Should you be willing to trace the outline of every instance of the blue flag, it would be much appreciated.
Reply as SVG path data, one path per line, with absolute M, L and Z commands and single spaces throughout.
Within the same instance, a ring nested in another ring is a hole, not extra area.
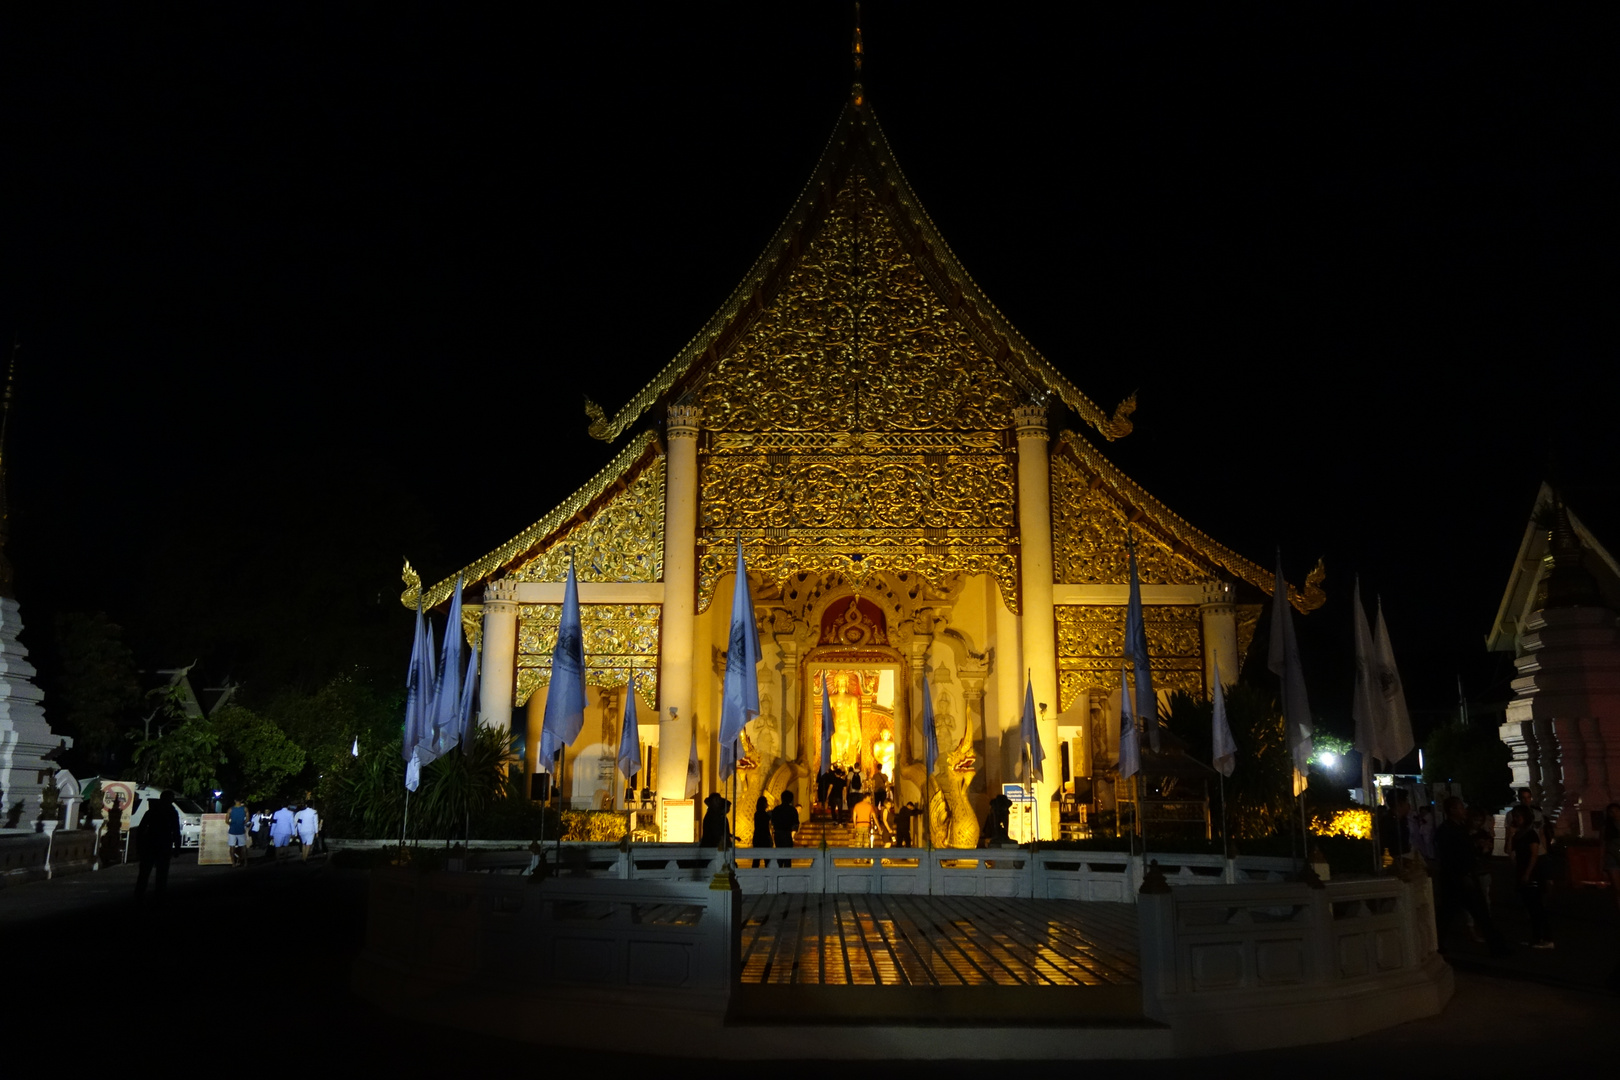
M 1043 770 L 1044 754 L 1038 727 L 1031 678 L 1027 678 L 1025 699 L 1020 722 L 1020 739 L 1028 748 L 1031 778 L 1036 782 L 1044 782 Z
M 462 682 L 461 647 L 463 637 L 462 622 L 462 578 L 458 576 L 456 587 L 452 594 L 445 634 L 440 650 L 437 675 L 434 686 L 431 719 L 431 733 L 424 732 L 434 752 L 442 755 L 457 743 L 460 731 L 458 686 Z
M 465 747 L 471 745 L 475 727 L 473 706 L 478 677 L 480 648 L 475 643 L 469 658 L 458 704 L 457 729 Z
M 925 753 L 925 776 L 932 776 L 938 758 L 939 752 L 936 724 L 931 690 L 926 670 L 922 682 L 922 719 Z
M 1119 732 L 1118 767 L 1121 780 L 1128 779 L 1140 771 L 1140 747 L 1129 687 L 1124 669 L 1121 669 L 1121 716 Z
M 1135 691 L 1133 714 L 1142 717 L 1147 728 L 1151 747 L 1157 753 L 1160 749 L 1160 736 L 1157 718 L 1157 703 L 1152 683 L 1138 572 L 1133 543 L 1130 547 L 1128 559 L 1129 573 L 1129 593 L 1124 644 L 1124 657 L 1133 663 Z
M 626 689 L 626 701 L 621 730 L 619 750 L 617 760 L 619 770 L 627 781 L 641 770 L 641 757 L 639 745 L 639 735 L 635 675 L 632 670 Z
M 1212 764 L 1223 776 L 1231 777 L 1235 765 L 1236 746 L 1229 725 L 1220 670 L 1217 658 L 1213 666 Z
M 585 704 L 583 634 L 575 571 L 571 560 L 566 578 L 564 599 L 556 644 L 553 651 L 551 675 L 547 693 L 540 745 L 540 765 L 549 771 L 557 753 L 576 739 L 583 726 Z
M 833 765 L 832 752 L 832 745 L 834 730 L 834 717 L 831 705 L 828 685 L 830 673 L 823 671 L 822 678 L 821 736 L 822 740 L 821 773 L 830 773 Z
M 430 727 L 428 704 L 431 699 L 431 658 L 423 608 L 419 597 L 415 629 L 407 680 L 407 695 L 405 709 L 402 756 L 407 762 L 411 759 L 413 751 Z
M 738 741 L 746 724 L 760 714 L 757 666 L 760 660 L 760 647 L 740 535 L 736 544 L 735 583 L 723 689 L 719 736 L 720 761 L 719 780 L 729 779 L 734 772 Z

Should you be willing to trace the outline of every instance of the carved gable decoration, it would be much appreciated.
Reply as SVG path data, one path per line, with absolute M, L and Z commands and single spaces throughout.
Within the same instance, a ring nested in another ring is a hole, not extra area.
M 874 572 L 913 572 L 937 583 L 956 573 L 995 575 L 1009 606 L 1017 611 L 1016 472 L 1010 433 L 1018 391 L 1010 375 L 975 342 L 925 278 L 867 176 L 857 169 L 845 175 L 823 221 L 781 287 L 734 346 L 716 360 L 695 392 L 706 432 L 699 453 L 699 604 L 706 608 L 718 580 L 731 569 L 730 538 L 742 536 L 752 572 L 777 584 L 792 574 L 836 572 L 858 582 Z
M 856 647 L 888 644 L 884 614 L 878 606 L 869 600 L 852 596 L 846 601 L 836 601 L 828 606 L 822 617 L 818 644 L 826 646 L 845 646 Z
M 1116 494 L 1101 486 L 1093 487 L 1077 465 L 1062 453 L 1052 458 L 1051 471 L 1054 578 L 1058 584 L 1119 584 L 1128 582 L 1127 529 L 1136 538 L 1139 580 L 1152 584 L 1191 584 L 1212 580 L 1214 575 L 1192 558 L 1179 554 L 1153 531 L 1135 524 Z
M 697 394 L 706 427 L 720 432 L 783 431 L 861 432 L 882 431 L 989 431 L 1010 427 L 1017 397 L 1009 376 L 976 344 L 927 283 L 865 175 L 848 175 L 829 213 L 782 288 L 736 345 L 713 367 Z
M 513 580 L 555 582 L 565 580 L 571 552 L 578 580 L 586 582 L 654 582 L 662 579 L 664 494 L 664 458 L 653 460 L 625 489 L 609 499 L 587 519 L 549 542 L 545 550 L 507 575 Z

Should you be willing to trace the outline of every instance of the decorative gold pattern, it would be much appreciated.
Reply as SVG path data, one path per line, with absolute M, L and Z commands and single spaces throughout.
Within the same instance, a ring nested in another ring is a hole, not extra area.
M 912 571 L 936 583 L 955 573 L 993 573 L 1010 608 L 1018 610 L 1016 543 L 1016 467 L 1007 436 L 1019 388 L 956 322 L 927 283 L 865 175 L 854 171 L 831 201 L 825 224 L 788 276 L 787 283 L 696 391 L 710 440 L 699 452 L 699 607 L 706 610 L 718 579 L 733 568 L 730 539 L 742 536 L 752 571 L 767 583 L 781 583 L 789 574 L 838 572 L 860 583 L 876 572 Z
M 1128 582 L 1128 553 L 1126 542 L 1130 520 L 1115 494 L 1103 487 L 1092 488 L 1071 459 L 1059 454 L 1051 462 L 1053 556 L 1055 581 L 1064 584 L 1120 584 Z M 1135 537 L 1139 579 L 1147 584 L 1189 584 L 1211 580 L 1213 575 L 1190 559 L 1177 555 L 1155 532 L 1136 527 L 1128 532 Z
M 1054 565 L 1058 583 L 1083 583 L 1065 575 L 1085 572 L 1072 552 L 1083 543 L 1086 492 L 1094 482 L 1111 490 L 1123 512 L 1137 515 L 1137 534 L 1149 536 L 1169 547 L 1194 567 L 1201 559 L 1211 571 L 1218 566 L 1270 596 L 1274 588 L 1274 573 L 1240 556 L 1181 519 L 1112 464 L 1079 435 L 1067 430 L 1060 435 L 1052 464 L 1052 486 Z M 1320 560 L 1307 579 L 1303 593 L 1290 586 L 1288 599 L 1298 611 L 1305 614 L 1322 606 L 1327 597 L 1319 585 L 1326 573 Z
M 657 673 L 661 605 L 581 604 L 581 612 L 587 684 L 607 688 L 625 687 L 632 669 L 636 672 L 638 690 L 646 699 L 657 700 Z M 524 705 L 535 690 L 549 683 L 552 653 L 555 647 L 562 605 L 520 605 L 518 617 L 516 665 L 518 669 L 516 705 Z
M 458 577 L 464 578 L 464 588 L 471 588 L 535 547 L 553 537 L 602 496 L 634 466 L 650 448 L 656 448 L 656 436 L 649 431 L 636 438 L 604 468 L 582 487 L 543 518 L 500 547 L 434 585 L 423 597 L 424 607 L 432 608 L 449 599 Z M 406 589 L 400 599 L 405 608 L 414 610 L 421 590 L 420 581 L 407 564 Z M 660 507 L 659 536 L 663 532 Z
M 707 376 L 697 396 L 706 427 L 716 431 L 983 431 L 1010 427 L 1017 390 L 997 363 L 983 352 L 929 288 L 866 177 L 852 173 L 837 195 L 822 231 L 810 244 L 780 293 Z
M 462 610 L 462 626 L 467 646 L 474 648 L 481 648 L 483 618 L 483 604 L 464 604 Z
M 1055 608 L 1061 711 L 1069 710 L 1082 691 L 1107 693 L 1118 688 L 1123 662 L 1125 605 L 1060 605 Z M 1203 691 L 1203 655 L 1201 615 L 1196 605 L 1144 606 L 1144 621 L 1155 690 L 1182 690 L 1199 696 Z
M 507 575 L 516 581 L 563 582 L 572 556 L 578 580 L 586 582 L 655 582 L 661 580 L 663 555 L 664 461 L 659 459 L 649 464 L 626 490 L 613 498 L 586 522 L 550 544 L 547 550 Z
M 1264 609 L 1263 605 L 1236 605 L 1236 638 L 1238 659 L 1240 671 L 1246 660 L 1247 654 L 1256 632 L 1261 615 Z M 1235 681 L 1238 674 L 1234 674 L 1230 678 Z
M 917 279 L 928 282 L 933 310 L 943 318 L 935 329 L 950 336 L 967 335 L 983 355 L 993 356 L 1027 393 L 1042 389 L 1054 393 L 1109 440 L 1130 433 L 1134 395 L 1108 416 L 1052 367 L 1007 321 L 961 266 L 907 183 L 868 105 L 844 109 L 825 153 L 796 205 L 744 279 L 698 334 L 611 420 L 593 402 L 587 405 L 591 436 L 612 442 L 658 401 L 692 378 L 695 369 L 732 355 L 766 308 L 814 305 L 816 295 L 795 296 L 795 289 L 813 288 L 821 282 L 798 273 L 810 249 L 839 228 L 824 216 L 827 191 L 854 171 L 863 176 L 867 190 L 884 194 L 871 208 L 885 215 L 888 226 L 905 229 L 904 245 L 914 256 Z M 816 319 L 851 326 L 844 311 L 816 312 Z M 911 406 L 927 409 L 940 403 L 912 401 Z

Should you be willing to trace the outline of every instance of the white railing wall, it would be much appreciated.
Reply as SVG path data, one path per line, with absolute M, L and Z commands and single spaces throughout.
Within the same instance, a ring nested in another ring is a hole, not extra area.
M 1206 1054 L 1344 1039 L 1441 1010 L 1452 991 L 1451 970 L 1437 954 L 1432 896 L 1427 878 L 1412 882 L 1384 878 L 1331 883 L 1320 889 L 1296 883 L 1247 884 L 1143 894 L 1138 905 L 1144 1012 L 1174 1029 L 1179 1052 Z
M 1019 849 L 880 849 L 862 848 L 743 848 L 736 851 L 736 875 L 743 894 L 806 893 L 878 893 L 1016 897 L 1135 903 L 1147 861 L 1157 862 L 1171 884 L 1178 887 L 1280 881 L 1297 867 L 1290 859 L 1252 856 L 1230 859 L 1204 854 L 1132 856 L 1126 853 L 1055 850 L 1031 852 Z M 581 877 L 612 877 L 628 880 L 708 881 L 724 866 L 724 852 L 689 845 L 634 845 L 628 853 L 609 845 L 564 845 L 562 873 Z M 475 855 L 472 868 L 516 870 L 526 861 L 519 858 L 501 866 Z M 553 850 L 547 850 L 548 861 L 558 858 Z
M 577 985 L 609 990 L 641 988 L 676 989 L 687 995 L 712 995 L 723 1003 L 735 978 L 740 930 L 739 893 L 711 888 L 709 882 L 580 878 L 536 879 L 512 875 L 444 872 L 423 873 L 407 868 L 383 867 L 372 871 L 364 962 L 374 971 L 414 976 L 427 982 L 452 985 L 475 981 L 493 986 Z

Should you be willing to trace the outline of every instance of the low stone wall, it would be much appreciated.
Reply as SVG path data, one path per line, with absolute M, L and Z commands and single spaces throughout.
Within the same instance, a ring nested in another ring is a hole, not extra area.
M 1232 885 L 1140 895 L 1138 906 L 1144 1013 L 1171 1026 L 1178 1054 L 1206 1054 L 1336 1041 L 1439 1012 L 1453 993 L 1453 972 L 1438 955 L 1430 884 L 1426 878 L 1411 882 L 1387 878 L 1327 884 L 1318 890 L 1301 884 Z
M 89 829 L 67 830 L 58 829 L 52 837 L 27 831 L 11 830 L 0 836 L 0 887 L 95 869 L 95 832 Z
M 474 985 L 490 991 L 544 993 L 559 987 L 614 991 L 678 993 L 684 1007 L 723 1011 L 738 970 L 740 893 L 712 888 L 710 883 L 573 878 L 548 879 L 456 872 L 423 873 L 407 868 L 388 867 L 372 870 L 365 951 L 356 973 L 356 990 L 384 1004 L 402 994 L 433 996 L 446 987 Z

